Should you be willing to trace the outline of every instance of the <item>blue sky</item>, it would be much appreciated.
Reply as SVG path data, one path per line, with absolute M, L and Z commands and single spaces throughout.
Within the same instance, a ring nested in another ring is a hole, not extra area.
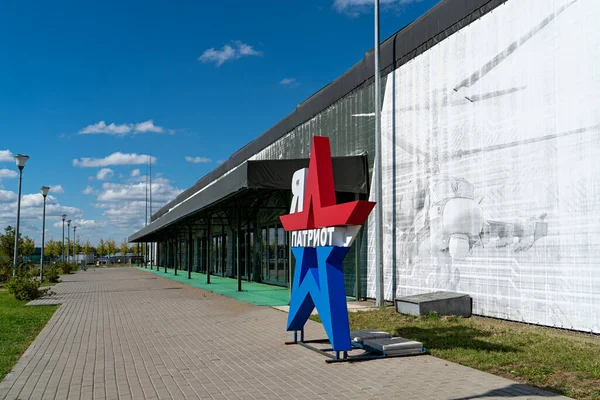
M 9 0 L 0 4 L 0 225 L 15 225 L 17 181 L 16 168 L 10 154 L 25 153 L 31 157 L 23 173 L 22 232 L 39 242 L 41 234 L 41 185 L 52 186 L 48 203 L 47 238 L 61 239 L 60 214 L 66 212 L 78 227 L 78 238 L 96 243 L 100 237 L 121 241 L 144 224 L 144 162 L 150 155 L 156 159 L 153 166 L 155 210 L 217 166 L 223 160 L 291 112 L 301 102 L 346 71 L 373 46 L 373 11 L 369 0 L 302 0 L 249 2 L 243 1 L 118 1 L 84 2 L 79 1 L 29 2 Z M 382 0 L 381 37 L 386 38 L 431 8 L 437 0 Z

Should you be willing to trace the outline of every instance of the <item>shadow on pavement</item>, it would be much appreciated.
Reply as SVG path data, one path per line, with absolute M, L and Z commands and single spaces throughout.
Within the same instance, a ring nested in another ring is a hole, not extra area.
M 504 388 L 495 389 L 475 396 L 470 396 L 457 398 L 453 398 L 450 400 L 465 400 L 482 398 L 497 397 L 507 397 L 505 398 L 528 396 L 528 398 L 533 396 L 546 398 L 549 397 L 557 397 L 562 395 L 554 393 L 548 392 L 544 392 L 532 393 L 532 387 L 524 384 L 515 383 Z

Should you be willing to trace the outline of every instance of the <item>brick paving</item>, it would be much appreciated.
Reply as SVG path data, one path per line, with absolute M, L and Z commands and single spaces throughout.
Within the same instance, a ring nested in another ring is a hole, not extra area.
M 61 306 L 12 371 L 0 384 L 0 399 L 274 399 L 459 399 L 502 398 L 527 399 L 543 397 L 560 397 L 502 378 L 429 356 L 390 359 L 348 364 L 325 364 L 323 356 L 300 347 L 283 345 L 292 336 L 284 330 L 287 314 L 268 307 L 254 306 L 131 268 L 94 269 L 68 276 L 54 288 Z M 325 338 L 321 325 L 309 321 L 306 338 Z

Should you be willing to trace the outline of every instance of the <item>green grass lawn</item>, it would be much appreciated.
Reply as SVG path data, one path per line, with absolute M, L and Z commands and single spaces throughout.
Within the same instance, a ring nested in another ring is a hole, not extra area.
M 0 381 L 9 373 L 14 365 L 43 328 L 56 310 L 58 306 L 35 306 L 25 307 L 26 301 L 17 301 L 5 291 L 0 291 Z
M 600 337 L 556 329 L 535 326 L 480 317 L 465 318 L 432 316 L 419 318 L 396 313 L 392 306 L 386 309 L 349 313 L 351 330 L 370 329 L 379 329 L 395 335 L 422 342 L 431 354 L 437 357 L 524 383 L 543 389 L 579 399 L 600 399 Z

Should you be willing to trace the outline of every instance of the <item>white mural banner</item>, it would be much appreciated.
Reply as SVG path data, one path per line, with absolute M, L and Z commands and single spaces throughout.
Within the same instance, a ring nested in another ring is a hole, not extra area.
M 473 296 L 475 314 L 600 333 L 600 133 L 600 35 L 595 16 L 600 15 L 599 0 L 510 0 L 394 71 L 387 77 L 382 115 L 385 299 L 440 290 L 463 292 Z M 374 233 L 372 218 L 369 223 L 368 296 L 375 297 Z

